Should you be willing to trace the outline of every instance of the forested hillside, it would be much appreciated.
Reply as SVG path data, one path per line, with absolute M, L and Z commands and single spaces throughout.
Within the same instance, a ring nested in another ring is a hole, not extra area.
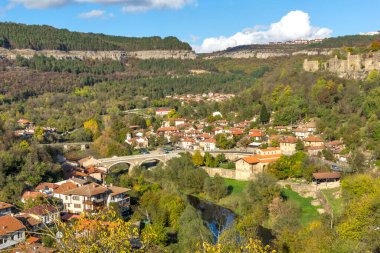
M 53 50 L 70 51 L 70 50 L 89 51 L 96 51 L 119 50 L 129 51 L 148 50 L 191 50 L 191 47 L 186 43 L 180 41 L 174 37 L 165 37 L 167 38 L 153 37 L 137 38 L 131 37 L 113 36 L 101 34 L 73 32 L 65 29 L 58 29 L 48 26 L 32 25 L 28 25 L 13 23 L 0 23 L 0 46 L 5 48 L 16 49 Z

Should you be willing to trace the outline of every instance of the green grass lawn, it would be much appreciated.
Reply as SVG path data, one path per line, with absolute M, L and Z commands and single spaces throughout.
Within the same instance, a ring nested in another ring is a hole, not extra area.
M 311 222 L 320 218 L 320 214 L 317 212 L 318 207 L 311 205 L 313 198 L 304 198 L 298 194 L 298 193 L 288 189 L 284 188 L 283 190 L 282 188 L 282 194 L 288 198 L 290 200 L 292 200 L 299 204 L 299 205 L 301 209 L 301 215 L 300 220 L 301 218 L 301 224 L 304 226 L 308 225 Z
M 231 195 L 238 194 L 242 193 L 244 189 L 248 183 L 248 181 L 241 181 L 233 179 L 226 179 L 225 177 L 224 181 L 226 186 L 228 186 L 232 188 L 232 190 Z
M 334 189 L 329 189 L 321 190 L 322 194 L 324 195 L 332 209 L 335 217 L 339 217 L 342 214 L 343 210 L 343 200 L 341 197 L 337 198 L 334 197 L 334 194 L 340 190 L 339 188 L 332 188 Z

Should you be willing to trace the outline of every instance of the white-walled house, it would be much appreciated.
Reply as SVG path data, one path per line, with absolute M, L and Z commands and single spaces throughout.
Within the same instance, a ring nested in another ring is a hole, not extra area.
M 25 241 L 25 231 L 26 229 L 22 222 L 20 221 L 16 218 L 11 215 L 8 215 L 0 217 L 0 250 L 3 250 L 9 248 L 18 244 L 24 241 Z
M 120 187 L 110 186 L 109 187 L 101 185 L 94 183 L 90 183 L 90 184 L 79 187 L 60 194 L 64 206 L 64 210 L 70 213 L 74 213 L 79 214 L 85 211 L 89 211 L 89 212 L 106 207 L 111 203 L 118 203 L 122 209 L 129 206 L 129 196 L 127 193 L 129 189 Z
M 27 214 L 34 218 L 35 219 L 40 221 L 44 224 L 50 224 L 60 219 L 60 213 L 59 209 L 51 205 L 43 204 L 20 212 L 20 214 Z

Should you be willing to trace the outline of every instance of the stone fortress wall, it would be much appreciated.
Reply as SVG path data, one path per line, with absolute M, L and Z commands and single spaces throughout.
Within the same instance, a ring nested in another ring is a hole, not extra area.
M 305 59 L 303 66 L 304 70 L 308 72 L 315 72 L 321 70 L 325 70 L 336 74 L 341 78 L 364 79 L 372 70 L 376 70 L 380 71 L 380 53 L 373 53 L 356 55 L 352 55 L 348 52 L 347 59 L 340 59 L 336 56 L 323 63 L 318 61 Z

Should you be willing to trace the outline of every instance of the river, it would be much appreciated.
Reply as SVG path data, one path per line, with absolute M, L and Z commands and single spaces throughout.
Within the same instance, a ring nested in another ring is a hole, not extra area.
M 214 242 L 217 242 L 220 235 L 226 228 L 231 225 L 237 216 L 233 211 L 227 208 L 220 206 L 208 201 L 200 199 L 197 197 L 188 194 L 188 199 L 191 205 L 201 212 L 202 218 L 205 222 L 212 233 L 214 238 Z M 274 237 L 270 229 L 265 228 L 260 225 L 257 229 L 257 234 L 264 244 L 270 244 Z

